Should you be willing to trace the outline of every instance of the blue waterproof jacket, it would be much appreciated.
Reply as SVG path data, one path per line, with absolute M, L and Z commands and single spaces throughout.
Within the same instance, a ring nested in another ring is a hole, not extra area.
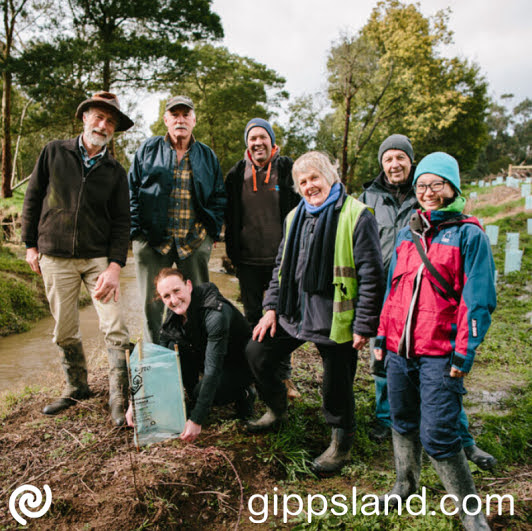
M 174 168 L 176 161 L 176 153 L 169 139 L 161 136 L 156 136 L 145 141 L 138 149 L 128 175 L 130 194 L 131 224 L 131 240 L 141 233 L 145 236 L 151 246 L 159 245 L 167 236 L 169 203 L 174 181 Z M 198 218 L 204 225 L 208 233 L 214 240 L 218 240 L 223 223 L 226 199 L 223 177 L 218 159 L 212 149 L 196 140 L 189 149 L 189 158 L 192 170 L 194 191 L 194 206 Z

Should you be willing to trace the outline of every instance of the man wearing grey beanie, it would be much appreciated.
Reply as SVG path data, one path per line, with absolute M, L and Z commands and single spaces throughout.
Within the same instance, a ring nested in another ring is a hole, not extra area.
M 364 184 L 364 191 L 358 199 L 373 208 L 378 225 L 385 275 L 387 276 L 396 238 L 399 231 L 408 224 L 412 210 L 419 207 L 412 184 L 415 171 L 413 147 L 408 137 L 401 134 L 392 134 L 381 143 L 378 152 L 378 158 L 381 171 L 376 179 Z M 390 435 L 391 422 L 387 391 L 387 381 L 384 360 L 380 361 L 376 360 L 374 354 L 374 337 L 370 341 L 371 370 L 375 383 L 376 399 L 375 422 L 369 436 L 374 440 L 382 440 Z M 497 462 L 494 457 L 478 448 L 468 430 L 467 417 L 462 407 L 459 422 L 459 431 L 466 456 L 479 467 L 486 470 L 492 468 Z

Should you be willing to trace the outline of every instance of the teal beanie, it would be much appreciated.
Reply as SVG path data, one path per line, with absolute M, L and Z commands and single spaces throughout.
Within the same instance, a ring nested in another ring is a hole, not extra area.
M 459 167 L 457 160 L 449 154 L 442 152 L 434 152 L 424 157 L 417 166 L 414 176 L 413 185 L 415 186 L 417 180 L 421 175 L 429 173 L 437 175 L 449 181 L 461 195 Z

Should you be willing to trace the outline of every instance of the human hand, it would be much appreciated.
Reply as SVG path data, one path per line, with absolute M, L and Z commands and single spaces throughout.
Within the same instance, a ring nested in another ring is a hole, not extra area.
M 255 327 L 253 331 L 252 339 L 261 342 L 269 329 L 270 331 L 270 336 L 274 338 L 276 331 L 276 325 L 277 323 L 275 310 L 268 310 L 261 319 Z
M 121 269 L 120 265 L 115 262 L 111 262 L 106 269 L 99 276 L 97 280 L 94 293 L 94 297 L 104 303 L 109 302 L 114 294 L 114 301 L 118 302 L 119 298 L 120 288 L 119 278 Z
M 383 350 L 380 348 L 374 348 L 373 351 L 374 355 L 376 360 L 381 361 L 383 360 L 384 354 Z
M 26 250 L 26 261 L 34 272 L 40 275 L 42 274 L 39 263 L 39 255 L 37 247 L 33 247 Z
M 450 374 L 451 377 L 456 378 L 460 378 L 464 377 L 467 373 L 460 370 L 454 367 L 451 367 Z
M 179 438 L 185 442 L 192 443 L 196 440 L 200 433 L 202 428 L 201 425 L 198 424 L 189 419 L 186 422 L 184 431 L 181 434 Z
M 359 350 L 365 346 L 368 342 L 369 338 L 362 336 L 359 335 L 355 333 L 353 335 L 353 348 L 357 350 Z
M 129 427 L 134 427 L 133 412 L 133 407 L 131 402 L 129 402 L 129 406 L 125 416 L 126 422 Z

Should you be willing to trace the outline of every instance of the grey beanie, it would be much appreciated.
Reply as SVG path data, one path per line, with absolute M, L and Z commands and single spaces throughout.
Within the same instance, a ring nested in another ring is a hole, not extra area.
M 406 153 L 410 159 L 413 164 L 414 160 L 414 153 L 412 145 L 408 137 L 404 135 L 400 134 L 393 134 L 384 140 L 381 144 L 379 148 L 378 155 L 378 159 L 380 167 L 382 168 L 382 157 L 387 150 L 394 149 L 400 150 Z

